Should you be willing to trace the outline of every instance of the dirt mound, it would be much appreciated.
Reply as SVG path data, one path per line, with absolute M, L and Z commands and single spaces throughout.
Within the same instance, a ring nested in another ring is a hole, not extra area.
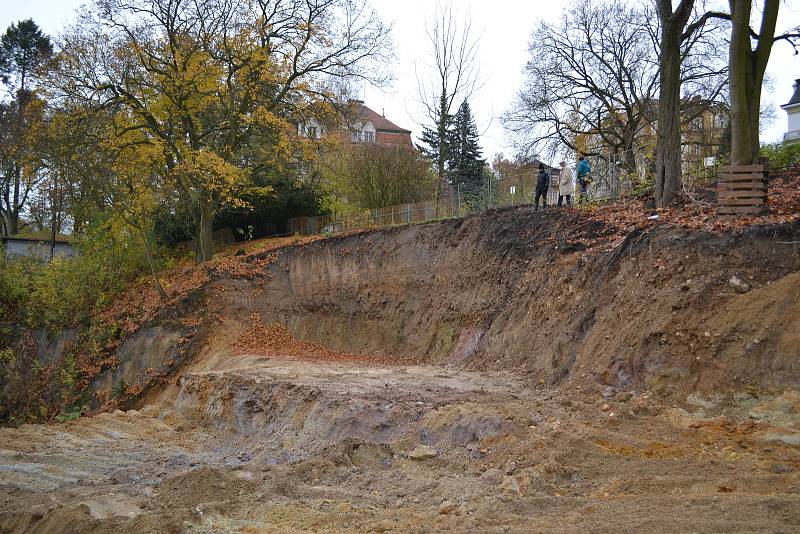
M 27 473 L 28 486 L 4 479 L 0 487 L 0 532 L 136 532 L 423 532 L 629 531 L 677 531 L 795 531 L 800 523 L 798 440 L 797 396 L 786 396 L 742 405 L 724 415 L 712 415 L 709 407 L 693 413 L 662 404 L 643 392 L 605 397 L 525 385 L 525 378 L 511 373 L 497 376 L 436 368 L 379 368 L 288 359 L 278 362 L 271 359 L 237 371 L 254 379 L 233 383 L 232 371 L 207 375 L 224 379 L 218 396 L 234 418 L 249 418 L 255 403 L 274 408 L 267 424 L 253 426 L 249 432 L 213 428 L 213 421 L 186 420 L 170 412 L 117 413 L 89 426 L 82 420 L 56 428 L 49 443 L 35 438 L 42 428 L 4 429 L 0 463 L 3 473 Z M 291 399 L 307 398 L 310 391 L 327 410 L 331 432 L 320 432 L 322 422 L 291 407 Z M 38 490 L 58 471 L 69 476 L 56 489 Z M 158 433 L 136 432 L 137 428 L 160 428 Z M 264 386 L 270 381 L 282 384 L 277 391 Z M 382 412 L 382 424 L 368 431 Z
M 88 332 L 67 332 L 53 339 L 44 333 L 31 349 L 30 361 L 42 365 L 20 405 L 23 419 L 46 419 L 139 406 L 165 389 L 175 396 L 175 379 L 188 369 L 212 369 L 218 362 L 243 353 L 268 357 L 285 356 L 386 365 L 424 363 L 479 370 L 512 369 L 528 374 L 541 385 L 574 384 L 584 387 L 653 387 L 671 396 L 780 389 L 797 382 L 796 303 L 796 278 L 784 278 L 800 270 L 800 173 L 792 171 L 770 179 L 769 216 L 722 222 L 713 214 L 713 189 L 678 207 L 652 215 L 651 198 L 640 196 L 592 207 L 534 211 L 527 207 L 497 210 L 462 219 L 348 234 L 329 239 L 304 237 L 264 240 L 229 250 L 203 266 L 183 264 L 162 277 L 168 298 L 164 303 L 146 280 L 97 313 Z M 740 279 L 748 290 L 738 294 L 729 280 Z
M 173 510 L 186 510 L 196 513 L 198 509 L 208 511 L 212 510 L 223 514 L 232 502 L 239 500 L 241 496 L 247 493 L 251 493 L 258 484 L 238 471 L 233 471 L 204 466 L 196 469 L 190 470 L 167 479 L 159 485 L 154 493 L 164 507 Z

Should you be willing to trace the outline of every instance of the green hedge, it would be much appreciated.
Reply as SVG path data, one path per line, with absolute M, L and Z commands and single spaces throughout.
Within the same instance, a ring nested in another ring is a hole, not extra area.
M 793 143 L 778 143 L 763 145 L 761 149 L 761 155 L 768 157 L 771 170 L 782 170 L 800 165 L 800 141 Z

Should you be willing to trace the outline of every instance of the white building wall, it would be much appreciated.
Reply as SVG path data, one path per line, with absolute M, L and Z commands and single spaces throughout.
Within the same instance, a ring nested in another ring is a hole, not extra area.
M 28 256 L 37 257 L 43 259 L 50 259 L 50 243 L 45 241 L 40 241 L 18 240 L 10 238 L 3 240 L 4 253 L 9 257 L 16 256 Z M 55 257 L 68 257 L 76 255 L 75 249 L 68 243 L 56 242 L 54 251 Z
M 793 104 L 795 105 L 783 107 L 787 114 L 788 118 L 788 127 L 787 132 L 783 138 L 788 141 L 793 140 L 800 140 L 800 104 Z

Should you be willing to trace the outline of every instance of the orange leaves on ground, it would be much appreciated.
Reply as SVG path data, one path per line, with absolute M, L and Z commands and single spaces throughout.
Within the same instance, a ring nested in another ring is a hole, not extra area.
M 621 242 L 632 230 L 646 230 L 660 224 L 669 223 L 693 229 L 718 233 L 738 231 L 753 225 L 782 224 L 800 220 L 800 167 L 791 170 L 772 174 L 768 184 L 768 213 L 758 216 L 747 216 L 730 219 L 719 218 L 716 214 L 715 193 L 712 188 L 699 188 L 694 192 L 705 201 L 687 201 L 683 205 L 657 210 L 652 210 L 652 197 L 642 195 L 607 203 L 580 211 L 569 210 L 561 223 L 557 223 L 548 236 L 539 237 L 538 242 L 554 244 L 565 241 L 569 244 L 580 244 L 589 250 L 598 247 L 610 248 Z
M 235 353 L 241 355 L 252 355 L 272 357 L 286 357 L 321 361 L 342 362 L 355 362 L 385 365 L 413 363 L 411 359 L 388 355 L 345 353 L 335 351 L 316 343 L 298 340 L 293 337 L 286 326 L 277 323 L 269 324 L 264 324 L 258 314 L 252 314 L 251 323 L 233 343 L 232 348 Z

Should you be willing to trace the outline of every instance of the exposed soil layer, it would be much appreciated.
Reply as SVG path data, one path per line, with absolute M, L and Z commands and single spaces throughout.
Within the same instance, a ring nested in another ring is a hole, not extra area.
M 695 392 L 721 394 L 755 390 L 774 391 L 797 385 L 800 369 L 800 224 L 754 227 L 736 233 L 716 234 L 667 225 L 634 232 L 587 250 L 583 242 L 606 231 L 599 221 L 590 229 L 579 211 L 552 211 L 541 214 L 524 207 L 466 219 L 366 233 L 286 249 L 267 268 L 267 283 L 259 287 L 249 280 L 231 279 L 222 282 L 212 299 L 232 318 L 258 313 L 265 323 L 283 323 L 297 337 L 349 353 L 391 354 L 433 364 L 478 370 L 513 369 L 533 376 L 543 384 L 579 383 L 629 387 L 647 385 L 678 399 Z M 729 282 L 733 276 L 745 282 L 748 290 L 740 294 Z
M 175 407 L 113 413 L 50 427 L 30 426 L 0 431 L 0 464 L 3 468 L 0 529 L 12 532 L 429 532 L 433 530 L 479 531 L 794 531 L 800 526 L 799 396 L 767 400 L 743 399 L 722 411 L 712 405 L 693 413 L 659 403 L 645 392 L 592 395 L 542 388 L 514 373 L 445 372 L 435 366 L 388 367 L 247 356 L 228 360 L 224 370 L 184 375 Z
M 143 392 L 135 410 L 102 414 L 68 423 L 0 430 L 0 532 L 301 532 L 560 531 L 791 532 L 800 526 L 800 222 L 729 229 L 722 233 L 646 222 L 626 232 L 573 208 L 536 213 L 520 207 L 470 218 L 356 234 L 222 260 L 183 292 L 192 299 L 177 300 L 169 318 L 178 328 L 149 326 L 124 346 L 129 373 L 175 359 L 175 347 L 185 347 L 167 386 Z M 188 324 L 198 333 L 190 341 L 176 329 Z

